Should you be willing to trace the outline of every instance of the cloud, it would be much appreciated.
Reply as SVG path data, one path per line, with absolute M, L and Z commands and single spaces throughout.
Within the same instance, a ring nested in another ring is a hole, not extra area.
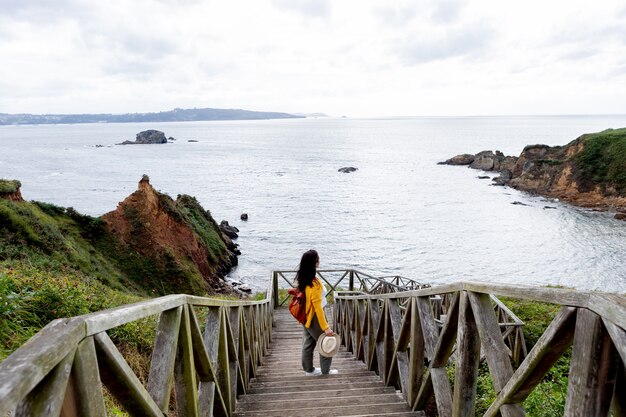
M 326 17 L 330 15 L 331 11 L 330 0 L 272 0 L 272 4 L 278 9 L 296 12 L 308 17 Z
M 396 6 L 385 5 L 374 9 L 374 13 L 377 18 L 385 24 L 391 27 L 404 26 L 408 24 L 418 13 L 418 9 L 414 6 L 410 5 L 394 5 Z
M 476 24 L 461 28 L 450 27 L 437 33 L 427 31 L 423 31 L 414 37 L 407 37 L 400 46 L 399 51 L 400 56 L 403 62 L 409 65 L 423 64 L 429 62 L 473 55 L 485 50 L 493 39 L 495 31 L 485 24 Z
M 439 0 L 434 3 L 434 7 L 433 11 L 431 15 L 434 20 L 445 23 L 449 23 L 454 22 L 458 18 L 461 11 L 465 4 L 465 1 L 461 0 Z

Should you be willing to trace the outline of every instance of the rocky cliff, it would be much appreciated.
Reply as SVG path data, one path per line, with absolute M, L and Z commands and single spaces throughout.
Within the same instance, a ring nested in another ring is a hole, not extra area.
M 525 147 L 519 157 L 504 157 L 501 153 L 486 151 L 476 155 L 464 154 L 447 160 L 442 164 L 459 165 L 470 165 L 470 167 L 487 171 L 497 171 L 501 173 L 500 177 L 494 179 L 497 184 L 510 186 L 525 191 L 564 200 L 580 206 L 621 211 L 626 210 L 626 128 L 622 128 L 583 135 L 566 145 L 562 146 L 532 145 Z
M 142 286 L 153 286 L 157 292 L 198 293 L 230 290 L 223 279 L 225 274 L 237 264 L 236 247 L 229 238 L 224 237 L 210 213 L 202 208 L 195 198 L 182 194 L 175 200 L 168 196 L 155 190 L 150 184 L 148 177 L 144 175 L 137 190 L 118 205 L 117 209 L 102 216 L 107 231 L 112 239 L 118 241 L 117 252 L 129 262 L 120 262 L 120 268 L 136 278 L 144 281 Z
M 26 259 L 29 265 L 41 264 L 47 269 L 75 271 L 95 279 L 114 289 L 141 295 L 161 295 L 173 293 L 184 293 L 200 295 L 234 292 L 232 287 L 223 280 L 224 276 L 237 262 L 238 246 L 222 233 L 208 211 L 204 210 L 195 198 L 183 194 L 175 200 L 155 190 L 144 175 L 137 190 L 118 205 L 117 209 L 99 218 L 83 215 L 72 208 L 65 208 L 46 203 L 24 201 L 19 190 L 20 182 L 0 180 L 0 261 L 19 262 Z

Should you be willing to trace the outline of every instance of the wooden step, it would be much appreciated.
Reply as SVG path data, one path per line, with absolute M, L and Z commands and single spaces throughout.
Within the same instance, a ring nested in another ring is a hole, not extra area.
M 314 388 L 307 390 L 307 395 L 314 398 L 318 397 L 331 398 L 342 397 L 354 395 L 350 393 L 358 392 L 361 395 L 379 394 L 388 393 L 395 393 L 395 389 L 392 387 L 381 387 L 378 383 L 376 386 L 365 388 L 356 388 L 352 389 L 348 388 L 334 388 L 331 390 L 314 390 Z M 293 392 L 285 392 L 281 391 L 276 393 L 268 393 L 248 394 L 242 397 L 242 401 L 250 402 L 259 401 L 293 400 L 294 395 Z
M 245 411 L 236 411 L 233 415 L 241 417 L 266 417 L 270 416 L 277 417 L 287 416 L 291 417 L 296 416 L 300 417 L 341 416 L 383 415 L 387 416 L 400 412 L 405 413 L 405 415 L 419 416 L 422 414 L 416 413 L 411 414 L 406 403 L 402 402 L 394 403 L 372 404 L 361 405 L 357 404 L 343 405 L 324 404 L 324 400 L 319 400 L 319 405 L 316 407 L 314 401 L 310 401 L 305 398 L 289 401 L 282 409 L 273 410 L 269 414 L 267 410 L 263 411 L 255 411 L 251 410 Z M 304 407 L 297 407 L 299 403 Z M 311 406 L 308 408 L 302 408 L 307 406 Z
M 333 407 L 344 406 L 350 406 L 355 404 L 362 405 L 367 405 L 396 404 L 400 403 L 407 408 L 407 405 L 394 393 L 375 394 L 367 396 L 358 395 L 358 390 L 353 390 L 350 396 L 338 397 L 331 398 L 323 397 L 319 399 L 313 396 L 308 396 L 301 402 L 316 402 L 332 404 Z M 282 410 L 289 406 L 293 406 L 294 403 L 293 398 L 288 400 L 281 399 L 281 400 L 255 401 L 251 402 L 249 401 L 237 403 L 237 411 L 269 411 Z
M 344 345 L 333 359 L 331 368 L 339 370 L 339 374 L 333 375 L 305 376 L 301 366 L 302 326 L 293 319 L 286 309 L 275 310 L 272 342 L 268 351 L 250 384 L 246 395 L 242 395 L 238 399 L 234 415 L 244 417 L 300 416 L 304 417 L 333 416 L 351 416 L 372 417 L 383 416 L 396 417 L 423 416 L 422 412 L 412 412 L 400 393 L 392 387 L 386 387 L 374 371 L 370 371 L 364 363 L 355 359 L 351 352 L 347 352 Z M 318 353 L 314 353 L 314 366 L 319 367 Z

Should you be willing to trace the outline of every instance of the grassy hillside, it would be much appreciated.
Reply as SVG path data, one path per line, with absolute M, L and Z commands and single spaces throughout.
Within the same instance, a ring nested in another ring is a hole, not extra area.
M 152 244 L 155 238 L 146 227 L 151 220 L 144 217 L 136 218 L 131 234 L 136 245 L 130 245 L 109 229 L 103 219 L 80 214 L 73 209 L 40 202 L 14 201 L 0 198 L 0 361 L 53 319 L 79 315 L 170 293 L 187 293 L 205 295 L 212 290 L 199 268 L 209 266 L 218 268 L 222 259 L 229 254 L 215 222 L 193 197 L 181 196 L 175 201 L 165 194 L 158 193 L 159 217 L 165 212 L 178 224 L 176 231 L 186 231 L 186 237 L 193 236 L 201 243 L 194 254 L 196 259 L 186 256 L 185 248 L 178 239 L 168 241 L 167 253 Z M 147 325 L 133 330 L 124 326 L 111 332 L 112 337 L 126 346 L 128 352 L 139 352 L 150 347 L 152 327 Z M 0 180 L 0 189 L 12 193 L 19 189 L 19 182 Z M 193 262 L 199 258 L 205 258 L 200 266 Z
M 614 192 L 620 196 L 626 196 L 626 128 L 610 129 L 596 133 L 583 135 L 580 139 L 584 144 L 583 150 L 572 158 L 577 170 L 577 180 L 588 188 L 598 184 L 604 192 Z

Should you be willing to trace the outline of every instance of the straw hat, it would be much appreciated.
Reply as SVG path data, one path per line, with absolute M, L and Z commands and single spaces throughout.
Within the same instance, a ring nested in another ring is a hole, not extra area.
M 340 338 L 338 334 L 333 334 L 332 336 L 328 336 L 324 333 L 318 338 L 317 345 L 317 349 L 320 355 L 327 357 L 332 357 L 338 352 L 340 343 Z

